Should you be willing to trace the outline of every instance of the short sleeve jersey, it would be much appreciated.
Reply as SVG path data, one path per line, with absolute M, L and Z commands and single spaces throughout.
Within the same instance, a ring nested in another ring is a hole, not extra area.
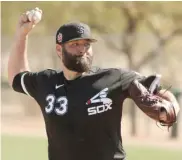
M 124 160 L 125 156 L 125 152 L 122 145 L 121 128 L 120 124 L 122 116 L 123 101 L 128 97 L 128 87 L 134 79 L 138 79 L 147 87 L 149 86 L 152 80 L 152 76 L 148 77 L 142 76 L 136 72 L 124 69 L 111 68 L 105 69 L 94 68 L 89 72 L 73 80 L 69 81 L 65 79 L 63 72 L 49 69 L 39 72 L 23 72 L 16 75 L 13 82 L 13 89 L 18 92 L 29 95 L 36 100 L 40 107 L 44 118 L 48 142 L 48 152 L 49 160 L 106 160 Z

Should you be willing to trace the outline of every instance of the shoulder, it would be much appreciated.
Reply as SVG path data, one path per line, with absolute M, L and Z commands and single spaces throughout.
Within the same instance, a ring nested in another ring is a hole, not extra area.
M 53 69 L 47 69 L 37 72 L 30 72 L 30 74 L 32 74 L 36 77 L 38 78 L 36 79 L 41 81 L 44 80 L 44 81 L 47 80 L 52 80 L 57 79 L 58 75 L 60 77 L 59 75 L 63 72 L 59 71 L 57 71 Z
M 98 73 L 102 74 L 100 73 L 111 74 L 116 74 L 122 78 L 133 77 L 139 78 L 139 79 L 141 78 L 142 79 L 146 76 L 144 76 L 138 72 L 135 71 L 127 68 L 103 68 L 95 67 L 89 72 L 92 73 Z
M 88 72 L 91 73 L 99 73 L 97 74 L 101 73 L 99 74 L 104 73 L 119 73 L 120 72 L 118 68 L 106 68 L 96 67 L 92 67 L 90 71 Z
M 53 69 L 46 69 L 38 72 L 36 72 L 40 75 L 45 75 L 50 76 L 55 75 L 59 72 Z
M 53 69 L 46 69 L 38 72 L 36 72 L 34 73 L 41 77 L 43 76 L 46 77 L 53 77 L 59 74 L 60 72 L 61 71 L 57 71 Z
M 134 76 L 141 77 L 143 76 L 139 73 L 133 70 L 132 70 L 125 68 L 96 68 L 98 69 L 94 70 L 94 73 L 101 73 L 112 74 L 116 74 L 124 78 L 125 77 L 130 76 Z

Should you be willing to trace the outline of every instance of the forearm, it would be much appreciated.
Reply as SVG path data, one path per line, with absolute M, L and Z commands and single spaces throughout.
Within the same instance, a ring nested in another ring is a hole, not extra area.
M 12 85 L 13 79 L 15 75 L 23 71 L 29 70 L 28 62 L 27 57 L 27 46 L 28 36 L 22 36 L 18 34 L 15 37 L 15 38 L 10 54 L 8 64 L 8 76 L 9 84 Z

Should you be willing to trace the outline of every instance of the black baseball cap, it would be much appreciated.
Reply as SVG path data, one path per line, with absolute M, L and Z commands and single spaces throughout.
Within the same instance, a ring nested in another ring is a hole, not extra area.
M 87 39 L 91 41 L 92 42 L 96 42 L 97 40 L 93 38 L 92 39 L 90 28 L 88 25 L 80 22 L 72 22 L 65 24 L 61 26 L 58 30 L 56 34 L 56 44 L 64 44 L 66 42 L 77 40 L 83 39 Z

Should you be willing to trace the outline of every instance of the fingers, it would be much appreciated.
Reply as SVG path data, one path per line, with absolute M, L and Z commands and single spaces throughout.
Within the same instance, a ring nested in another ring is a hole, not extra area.
M 37 6 L 35 9 L 27 11 L 21 14 L 18 22 L 17 29 L 18 34 L 23 35 L 27 35 L 35 26 L 41 19 L 42 14 L 42 10 L 40 10 Z M 39 13 L 36 12 L 38 11 Z
M 28 17 L 28 13 L 29 15 L 31 11 L 29 11 L 31 10 L 27 11 L 20 16 L 20 23 L 23 23 L 30 22 Z M 42 10 L 37 7 L 36 8 L 32 10 L 37 11 L 41 13 L 42 15 Z
M 29 15 L 30 11 L 26 11 L 26 13 L 25 13 L 28 20 L 29 20 L 28 17 L 28 13 Z
M 28 22 L 29 21 L 28 18 L 27 13 L 23 13 L 20 18 L 21 22 L 24 23 Z

